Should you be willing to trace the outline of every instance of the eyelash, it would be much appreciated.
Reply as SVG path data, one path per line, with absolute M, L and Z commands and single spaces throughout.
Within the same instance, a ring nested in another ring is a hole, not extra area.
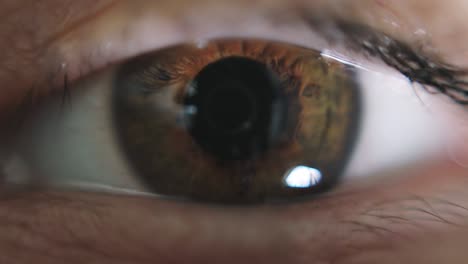
M 420 84 L 427 91 L 432 94 L 444 94 L 451 98 L 454 102 L 463 105 L 468 105 L 468 82 L 463 80 L 468 73 L 467 71 L 437 60 L 433 60 L 419 54 L 406 44 L 393 38 L 383 33 L 372 29 L 366 26 L 340 21 L 333 22 L 333 29 L 346 36 L 348 43 L 348 48 L 364 52 L 364 54 L 379 59 L 387 65 L 397 70 L 407 78 L 410 82 Z M 320 30 L 331 42 L 335 41 L 334 37 L 328 32 L 320 29 L 316 19 L 308 19 L 304 17 L 310 27 Z
M 360 34 L 348 26 L 348 30 L 355 31 L 354 38 L 360 38 L 361 38 L 361 45 L 362 49 L 370 55 L 379 58 L 388 65 L 396 69 L 404 75 L 413 83 L 419 83 L 428 91 L 432 93 L 440 92 L 448 96 L 457 103 L 468 106 L 468 83 L 461 80 L 467 73 L 465 71 L 457 69 L 453 66 L 438 62 L 430 62 L 428 58 L 423 57 L 415 52 L 406 45 L 391 38 L 382 33 L 374 32 L 367 32 L 363 29 L 364 34 Z M 431 91 L 431 87 L 437 91 Z M 367 38 L 362 38 L 366 36 L 367 34 Z

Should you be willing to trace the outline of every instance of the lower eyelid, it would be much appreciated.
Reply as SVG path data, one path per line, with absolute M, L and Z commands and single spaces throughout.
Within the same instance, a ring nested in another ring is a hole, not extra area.
M 352 192 L 340 193 L 312 201 L 284 206 L 279 205 L 244 208 L 233 207 L 229 210 L 219 207 L 213 207 L 144 198 L 80 193 L 68 193 L 50 191 L 43 193 L 23 193 L 5 203 L 0 203 L 0 211 L 6 227 L 12 230 L 19 219 L 23 223 L 41 227 L 42 232 L 47 232 L 46 244 L 58 240 L 74 245 L 79 239 L 86 239 L 95 250 L 119 258 L 156 260 L 161 256 L 168 262 L 185 260 L 189 256 L 195 263 L 215 258 L 227 263 L 231 261 L 247 260 L 251 256 L 262 256 L 266 259 L 294 263 L 312 259 L 317 261 L 326 260 L 331 256 L 344 263 L 349 263 L 349 257 L 358 258 L 382 251 L 401 249 L 426 235 L 456 230 L 466 223 L 467 210 L 463 207 L 468 203 L 455 194 L 468 184 L 462 171 L 451 162 L 442 162 L 413 171 L 414 175 L 407 175 L 406 180 L 377 186 L 369 186 Z M 126 236 L 126 241 L 123 245 L 119 241 L 122 231 Z M 126 248 L 128 244 L 134 245 L 135 249 Z M 425 184 L 421 184 L 419 177 L 424 178 Z M 68 252 L 65 247 L 62 252 L 65 256 Z M 215 248 L 224 248 L 220 252 Z M 166 252 L 178 252 L 173 255 Z M 11 234 L 6 229 L 4 234 Z M 28 234 L 34 237 L 38 234 Z M 131 232 L 127 231 L 132 226 Z

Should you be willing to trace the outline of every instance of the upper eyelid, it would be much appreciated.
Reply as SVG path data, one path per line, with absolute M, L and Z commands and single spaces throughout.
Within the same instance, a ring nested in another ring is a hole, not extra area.
M 75 29 L 80 27 L 98 18 L 102 15 L 109 11 L 113 7 L 118 3 L 114 0 L 104 4 L 96 9 L 76 19 L 71 22 L 64 28 L 60 31 L 54 34 L 45 40 L 41 45 L 39 49 L 45 50 L 54 43 L 75 30 Z
M 44 1 L 33 4 L 20 1 L 15 5 L 11 5 L 0 18 L 0 39 L 9 40 L 11 51 L 14 54 L 22 55 L 22 53 L 29 53 L 38 58 L 46 53 L 46 50 L 66 35 L 82 25 L 90 22 L 112 8 L 119 1 L 113 0 L 79 1 L 75 4 L 76 1 L 65 1 L 58 2 Z
M 464 96 L 467 96 L 464 91 L 464 89 L 459 89 L 459 79 L 464 76 L 458 76 L 465 73 L 461 70 L 444 63 L 434 60 L 429 59 L 430 57 L 418 50 L 414 49 L 408 44 L 398 41 L 383 33 L 371 28 L 367 27 L 367 30 L 361 31 L 359 33 L 366 32 L 367 36 L 384 36 L 391 40 L 394 43 L 398 43 L 399 46 L 404 47 L 409 47 L 413 54 L 420 58 L 424 58 L 424 62 L 427 62 L 427 65 L 439 65 L 442 72 L 447 73 L 449 78 L 444 79 L 442 78 L 443 83 L 442 84 L 451 86 L 456 89 L 447 89 L 443 87 L 437 87 L 435 88 L 442 92 L 453 91 L 463 91 L 460 93 Z M 65 61 L 60 59 L 55 58 L 53 61 L 56 65 L 49 66 L 51 70 L 52 68 L 54 72 L 48 73 L 55 76 L 51 78 L 55 82 L 51 84 L 48 83 L 44 86 L 52 87 L 56 87 L 60 89 L 63 84 L 63 80 L 68 77 L 73 80 L 73 75 L 69 73 L 67 68 L 62 68 L 56 63 L 62 63 Z M 86 56 L 91 56 L 85 54 L 96 54 L 90 50 L 82 52 L 84 57 L 83 62 L 89 64 L 88 66 L 94 67 L 94 63 L 86 61 Z M 435 83 L 424 83 L 425 80 L 420 79 L 410 75 L 404 73 L 407 77 L 414 81 L 429 85 Z M 327 17 L 328 21 L 332 21 L 336 22 L 336 25 L 353 25 L 353 23 L 343 23 L 335 18 L 333 17 Z M 357 32 L 351 33 L 349 32 L 343 36 L 345 36 L 347 40 L 351 40 L 356 39 Z M 362 47 L 359 47 L 359 43 L 351 41 L 351 43 L 357 44 L 356 46 L 360 51 L 364 51 Z M 97 70 L 96 69 L 89 69 L 85 69 L 82 73 Z M 107 58 L 107 61 L 103 64 L 108 64 L 114 60 Z M 60 39 L 57 37 L 52 39 L 55 41 Z M 81 66 L 74 65 L 75 67 L 79 67 L 81 71 Z M 366 28 L 366 27 L 361 24 L 361 28 Z M 355 28 L 359 28 L 359 26 L 355 24 Z M 317 23 L 314 27 L 315 27 L 321 23 Z M 274 20 L 275 18 L 270 18 L 268 19 Z M 57 48 L 52 46 L 49 48 Z M 463 102 L 463 100 L 459 100 L 459 102 Z M 275 23 L 275 20 L 270 22 Z M 298 15 L 305 15 L 303 13 Z M 380 57 L 380 59 L 386 59 L 381 57 Z M 389 65 L 394 67 L 396 65 Z M 101 59 L 106 60 L 104 57 Z M 81 73 L 78 77 L 81 77 Z M 455 98 L 457 96 L 451 96 Z
M 319 15 L 314 12 L 311 13 L 300 9 L 298 10 L 293 10 L 291 14 L 296 18 L 303 22 L 329 41 L 336 37 L 336 32 L 340 32 L 343 38 L 347 43 L 346 48 L 352 48 L 362 53 L 379 59 L 389 66 L 395 69 L 408 78 L 412 82 L 420 83 L 424 88 L 435 90 L 448 96 L 456 102 L 463 105 L 468 104 L 468 83 L 463 80 L 467 74 L 467 71 L 451 65 L 436 57 L 437 54 L 428 54 L 415 43 L 401 41 L 383 32 L 366 25 L 350 21 L 346 21 L 332 15 Z M 271 14 L 265 17 L 273 24 L 284 22 Z

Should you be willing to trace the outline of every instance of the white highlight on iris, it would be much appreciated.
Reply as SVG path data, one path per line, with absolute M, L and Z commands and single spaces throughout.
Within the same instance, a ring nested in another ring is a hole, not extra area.
M 322 175 L 320 171 L 314 168 L 303 166 L 299 166 L 292 169 L 285 175 L 284 182 L 288 187 L 295 188 L 309 188 L 318 185 L 322 179 Z

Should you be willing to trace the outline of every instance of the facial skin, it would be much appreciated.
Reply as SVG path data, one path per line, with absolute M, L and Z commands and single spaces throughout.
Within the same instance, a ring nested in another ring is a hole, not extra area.
M 464 248 L 468 240 L 468 218 L 467 171 L 444 156 L 437 160 L 389 177 L 383 184 L 381 180 L 366 182 L 348 188 L 342 187 L 328 195 L 301 203 L 247 207 L 225 207 L 176 202 L 153 198 L 53 190 L 11 190 L 5 185 L 0 196 L 0 263 L 295 263 L 466 263 L 468 254 Z M 209 36 L 220 27 L 219 34 L 250 35 L 263 34 L 262 27 L 248 30 L 243 26 L 229 28 L 219 21 L 246 21 L 254 24 L 255 18 L 270 14 L 288 14 L 289 10 L 310 8 L 371 26 L 412 44 L 419 43 L 447 62 L 458 65 L 467 65 L 468 24 L 465 20 L 468 5 L 462 0 L 447 2 L 433 0 L 369 1 L 232 1 L 224 0 L 130 1 L 94 0 L 70 1 L 66 0 L 18 1 L 1 0 L 0 5 L 0 98 L 0 116 L 3 124 L 11 124 L 13 111 L 33 86 L 34 97 L 47 94 L 64 80 L 65 71 L 72 82 L 93 70 L 98 70 L 113 62 L 175 42 Z M 291 42 L 300 41 L 296 33 L 277 37 Z M 460 124 L 466 118 L 460 115 Z

